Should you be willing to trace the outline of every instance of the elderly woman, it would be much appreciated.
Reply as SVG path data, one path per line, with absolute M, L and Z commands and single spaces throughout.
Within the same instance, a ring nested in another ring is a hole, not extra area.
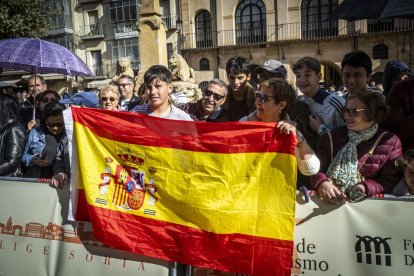
M 298 143 L 295 149 L 295 154 L 297 159 L 299 171 L 305 175 L 311 175 L 316 174 L 319 170 L 320 163 L 313 151 L 307 143 L 302 134 L 296 128 L 296 123 L 290 120 L 288 115 L 287 115 L 290 109 L 296 101 L 296 93 L 292 86 L 283 79 L 273 78 L 261 83 L 261 87 L 259 92 L 256 92 L 256 99 L 255 103 L 256 107 L 256 111 L 240 119 L 240 121 L 252 121 L 277 122 L 277 128 L 279 128 L 281 132 L 288 134 L 292 133 L 297 138 Z
M 100 107 L 107 110 L 119 110 L 119 104 L 120 94 L 117 86 L 109 84 L 108 85 L 102 86 L 99 90 L 99 95 Z
M 394 165 L 394 160 L 402 155 L 402 150 L 399 138 L 395 135 L 378 128 L 378 124 L 385 116 L 387 109 L 383 95 L 379 93 L 364 90 L 348 98 L 343 113 L 347 125 L 337 128 L 320 138 L 317 154 L 321 162 L 321 169 L 319 173 L 311 178 L 312 185 L 322 199 L 331 203 L 342 203 L 347 200 L 358 201 L 365 197 L 381 193 L 389 193 L 400 178 L 400 173 Z

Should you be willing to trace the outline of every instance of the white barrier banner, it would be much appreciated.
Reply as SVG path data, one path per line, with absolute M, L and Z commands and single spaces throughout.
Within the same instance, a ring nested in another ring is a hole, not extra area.
M 0 180 L 0 276 L 41 275 L 149 275 L 169 275 L 169 262 L 149 258 L 114 249 L 107 248 L 95 240 L 89 224 L 82 222 L 71 222 L 64 219 L 67 215 L 67 210 L 60 208 L 68 205 L 69 195 L 68 186 L 63 190 L 56 190 L 45 184 L 38 183 Z M 306 205 L 298 196 L 296 208 L 295 247 L 292 263 L 292 276 L 307 275 L 323 276 L 414 275 L 414 200 L 407 198 L 403 200 L 385 199 L 371 199 L 356 203 L 347 203 L 343 205 L 330 205 L 313 196 Z M 198 268 L 194 268 L 194 276 L 215 275 L 237 275 L 235 274 Z
M 161 275 L 169 275 L 169 262 L 145 257 L 114 249 L 107 248 L 95 240 L 89 223 L 81 222 L 71 222 L 61 218 L 67 218 L 67 207 L 62 210 L 61 206 L 68 206 L 69 196 L 69 185 L 63 190 L 57 190 L 42 183 L 11 181 L 0 180 L 0 276 L 40 275 L 63 275 L 67 276 L 94 275 L 107 276 L 120 275 L 148 276 Z
M 317 197 L 312 197 L 312 201 L 303 205 L 298 197 L 296 208 L 295 249 L 292 264 L 292 275 L 360 276 L 373 275 L 379 276 L 400 275 L 414 275 L 414 233 L 413 229 L 414 215 L 414 202 L 409 200 L 377 199 L 371 199 L 356 203 L 347 203 L 343 205 L 333 205 L 325 203 Z
M 396 200 L 396 198 L 370 199 L 357 203 L 347 203 L 343 205 L 335 205 L 327 204 L 316 197 L 311 197 L 311 201 L 305 204 L 299 195 L 296 206 L 295 245 L 294 254 L 292 258 L 292 276 L 367 276 L 414 275 L 414 202 L 412 198 L 404 198 L 404 200 Z M 219 275 L 233 276 L 238 274 L 208 270 L 195 267 L 194 276 Z

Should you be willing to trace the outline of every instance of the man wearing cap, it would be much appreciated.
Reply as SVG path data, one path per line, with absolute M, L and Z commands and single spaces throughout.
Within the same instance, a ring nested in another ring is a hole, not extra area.
M 255 73 L 257 74 L 257 78 L 259 82 L 259 83 L 265 80 L 267 80 L 271 78 L 281 78 L 286 79 L 287 77 L 287 71 L 286 69 L 280 61 L 274 60 L 267 60 L 263 65 L 256 68 Z

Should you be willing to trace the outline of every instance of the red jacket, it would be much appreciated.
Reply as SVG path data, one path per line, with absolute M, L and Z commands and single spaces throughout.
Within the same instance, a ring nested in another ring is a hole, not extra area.
M 392 88 L 387 97 L 387 102 L 390 107 L 390 112 L 385 120 L 381 124 L 382 128 L 396 134 L 400 139 L 404 150 L 414 147 L 414 77 L 395 84 Z
M 401 171 L 395 167 L 394 162 L 395 158 L 402 156 L 402 149 L 400 141 L 398 137 L 391 133 L 386 133 L 381 139 L 371 156 L 367 158 L 365 162 L 361 167 L 359 171 L 365 179 L 363 182 L 366 188 L 366 192 L 367 196 L 371 196 L 383 193 L 390 193 L 394 187 L 402 177 Z M 320 173 L 310 177 L 312 188 L 316 190 L 321 183 L 328 180 L 328 176 L 325 174 L 331 162 L 331 150 L 328 133 L 320 137 L 316 153 L 321 162 Z M 349 140 L 346 126 L 333 129 L 331 133 L 333 140 L 333 158 L 339 151 Z M 365 159 L 365 155 L 369 152 L 376 141 L 383 131 L 378 129 L 378 132 L 370 139 L 361 143 L 357 147 L 358 165 Z

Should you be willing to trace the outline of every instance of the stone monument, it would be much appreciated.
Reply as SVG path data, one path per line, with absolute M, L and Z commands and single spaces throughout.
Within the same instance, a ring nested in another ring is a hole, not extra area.
M 174 88 L 173 98 L 176 103 L 181 103 L 194 102 L 201 98 L 201 91 L 195 83 L 195 77 L 194 70 L 191 68 L 189 66 L 183 57 L 179 53 L 174 53 L 169 60 L 169 65 L 172 72 L 173 78 L 172 84 Z
M 118 59 L 117 68 L 116 74 L 112 79 L 113 82 L 117 83 L 119 79 L 122 75 L 126 75 L 132 77 L 130 78 L 134 78 L 135 76 L 133 69 L 131 66 L 131 62 L 129 57 L 122 57 Z

